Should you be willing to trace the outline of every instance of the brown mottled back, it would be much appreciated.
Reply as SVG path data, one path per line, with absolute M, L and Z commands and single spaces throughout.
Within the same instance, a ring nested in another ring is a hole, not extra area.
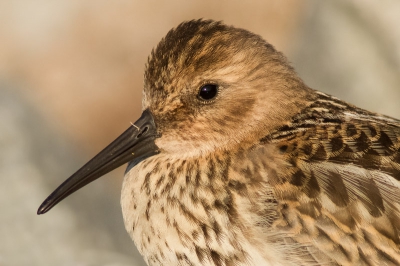
M 292 220 L 283 215 L 277 222 L 277 226 L 291 230 L 297 230 L 294 238 L 301 243 L 313 243 L 319 249 L 341 265 L 376 265 L 382 263 L 389 265 L 400 265 L 399 247 L 400 214 L 399 210 L 400 196 L 399 192 L 400 168 L 400 121 L 363 110 L 321 93 L 317 93 L 318 99 L 292 119 L 290 123 L 262 139 L 262 145 L 275 144 L 288 165 L 269 180 L 281 204 L 285 206 L 285 213 L 290 213 Z

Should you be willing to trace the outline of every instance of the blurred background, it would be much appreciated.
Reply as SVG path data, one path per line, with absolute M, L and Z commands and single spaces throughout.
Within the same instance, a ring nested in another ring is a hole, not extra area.
M 0 254 L 0 265 L 145 265 L 124 229 L 119 202 L 120 190 L 125 166 L 77 192 L 45 215 L 37 216 L 36 211 L 41 202 L 65 179 L 127 128 L 140 115 L 144 65 L 151 50 L 168 31 L 184 20 L 210 18 L 250 30 L 259 34 L 287 55 L 299 74 L 309 86 L 371 110 L 400 118 L 400 2 L 396 0 L 375 1 L 371 0 L 356 1 L 338 0 L 320 1 L 316 0 L 264 1 L 170 1 L 40 0 L 0 0 Z

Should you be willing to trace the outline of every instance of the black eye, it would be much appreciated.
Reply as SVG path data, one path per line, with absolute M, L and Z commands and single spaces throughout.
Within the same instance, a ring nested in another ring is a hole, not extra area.
M 214 84 L 204 84 L 200 89 L 199 93 L 199 97 L 204 100 L 210 100 L 214 98 L 217 94 L 218 88 L 218 86 Z

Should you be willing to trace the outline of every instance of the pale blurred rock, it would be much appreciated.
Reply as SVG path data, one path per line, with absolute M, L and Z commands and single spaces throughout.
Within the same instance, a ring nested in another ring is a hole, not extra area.
M 68 141 L 47 125 L 34 109 L 30 107 L 18 94 L 18 90 L 12 89 L 4 84 L 0 84 L 0 119 L 1 123 L 0 138 L 0 175 L 1 179 L 0 194 L 0 265 L 39 265 L 144 265 L 133 244 L 124 230 L 119 204 L 119 193 L 113 193 L 106 187 L 107 183 L 103 181 L 98 182 L 80 192 L 78 196 L 70 198 L 56 207 L 46 215 L 36 216 L 36 209 L 48 194 L 67 177 L 71 174 L 71 169 L 77 169 L 79 165 L 85 158 L 76 151 Z
M 369 110 L 400 118 L 400 107 L 399 103 L 400 95 L 400 28 L 396 25 L 400 25 L 400 1 L 351 1 L 341 0 L 317 1 L 309 1 L 309 8 L 297 33 L 298 41 L 294 43 L 290 58 L 294 63 L 296 69 L 310 87 L 325 92 Z

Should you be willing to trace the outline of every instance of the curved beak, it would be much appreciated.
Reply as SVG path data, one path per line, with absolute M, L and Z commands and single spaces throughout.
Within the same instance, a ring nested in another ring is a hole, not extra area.
M 152 115 L 149 110 L 145 110 L 137 121 L 116 139 L 59 186 L 55 191 L 48 196 L 38 209 L 37 214 L 43 214 L 47 212 L 58 203 L 74 192 L 125 163 L 130 162 L 134 165 L 149 157 L 159 153 L 158 149 L 154 141 L 157 135 L 155 123 Z

